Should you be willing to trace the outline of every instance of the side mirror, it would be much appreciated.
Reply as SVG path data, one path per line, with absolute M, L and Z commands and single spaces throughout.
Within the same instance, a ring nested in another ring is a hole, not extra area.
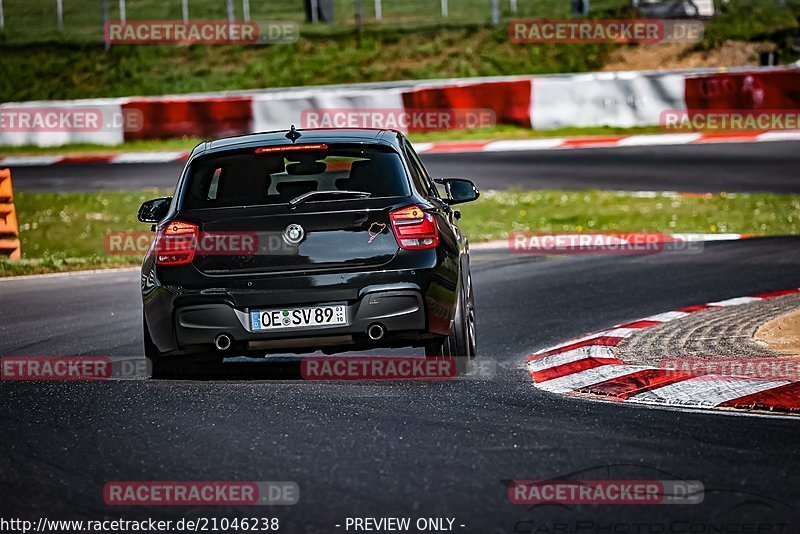
M 157 223 L 164 219 L 169 211 L 172 198 L 170 197 L 165 197 L 147 201 L 142 204 L 137 215 L 139 221 L 145 223 Z
M 451 178 L 446 179 L 436 179 L 435 181 L 445 186 L 448 198 L 444 201 L 450 205 L 468 202 L 475 200 L 480 197 L 480 193 L 476 186 L 470 181 L 465 179 Z

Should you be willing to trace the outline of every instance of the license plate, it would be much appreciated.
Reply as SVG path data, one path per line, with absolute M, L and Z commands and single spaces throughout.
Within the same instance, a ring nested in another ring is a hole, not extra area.
M 270 331 L 309 327 L 343 325 L 347 324 L 346 306 L 342 305 L 332 306 L 304 307 L 267 310 L 254 310 L 250 312 L 252 331 Z

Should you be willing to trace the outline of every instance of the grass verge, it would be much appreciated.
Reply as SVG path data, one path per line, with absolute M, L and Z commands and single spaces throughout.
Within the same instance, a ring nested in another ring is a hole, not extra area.
M 694 232 L 703 233 L 734 233 L 775 235 L 796 234 L 800 232 L 800 195 L 746 194 L 721 194 L 699 197 L 676 197 L 658 194 L 651 198 L 641 198 L 622 192 L 588 190 L 584 191 L 546 190 L 529 191 L 485 191 L 477 202 L 460 207 L 463 214 L 460 225 L 473 242 L 507 238 L 509 231 L 520 230 L 587 232 L 585 231 L 646 231 L 670 233 Z
M 608 53 L 615 46 L 608 44 L 562 44 L 544 47 L 509 43 L 507 27 L 490 28 L 473 26 L 456 29 L 394 31 L 382 30 L 366 32 L 358 44 L 352 37 L 308 36 L 293 44 L 262 46 L 224 45 L 183 45 L 113 46 L 107 53 L 102 45 L 67 43 L 17 45 L 13 44 L 0 45 L 0 54 L 5 73 L 0 79 L 0 101 L 44 100 L 167 94 L 398 80 L 593 71 L 601 68 Z
M 647 199 L 614 192 L 588 190 L 584 191 L 547 190 L 535 191 L 490 191 L 484 192 L 477 202 L 459 207 L 463 214 L 460 225 L 473 242 L 503 239 L 513 230 L 578 231 L 632 231 L 736 233 L 775 235 L 800 233 L 800 195 L 749 194 L 745 195 L 722 194 L 706 197 L 675 198 L 659 195 Z M 121 231 L 146 232 L 149 228 L 135 219 L 140 202 L 166 193 L 153 189 L 134 192 L 68 193 L 18 193 L 15 199 L 19 217 L 23 259 L 17 263 L 0 259 L 0 276 L 6 276 L 138 265 L 141 261 L 141 254 L 124 255 L 108 254 L 105 250 L 105 235 Z

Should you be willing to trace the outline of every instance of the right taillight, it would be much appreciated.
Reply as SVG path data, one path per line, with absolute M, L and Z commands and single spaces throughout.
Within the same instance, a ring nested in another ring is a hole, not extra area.
M 430 214 L 425 212 L 418 206 L 410 206 L 390 212 L 390 218 L 393 231 L 400 247 L 406 250 L 416 250 L 433 248 L 437 246 L 439 241 L 438 229 L 434 217 Z
M 156 236 L 154 246 L 156 258 L 156 264 L 166 266 L 184 265 L 193 262 L 198 242 L 198 226 L 192 223 L 172 221 L 160 229 Z

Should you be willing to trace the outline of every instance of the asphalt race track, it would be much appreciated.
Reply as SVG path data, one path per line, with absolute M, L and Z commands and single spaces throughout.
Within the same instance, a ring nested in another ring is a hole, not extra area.
M 766 238 L 708 244 L 701 254 L 667 254 L 648 256 L 573 256 L 553 260 L 496 253 L 474 253 L 473 263 L 478 319 L 479 356 L 493 373 L 446 382 L 312 382 L 273 379 L 269 365 L 261 364 L 251 377 L 209 381 L 157 381 L 141 378 L 87 382 L 4 382 L 0 388 L 0 464 L 3 517 L 88 518 L 279 517 L 282 532 L 343 532 L 346 517 L 455 517 L 455 532 L 483 533 L 550 532 L 609 532 L 746 532 L 745 524 L 762 524 L 758 533 L 800 531 L 800 426 L 797 419 L 650 408 L 552 396 L 533 387 L 522 365 L 530 351 L 618 323 L 691 304 L 800 285 L 800 238 Z M 0 355 L 99 355 L 140 357 L 141 313 L 138 272 L 130 271 L 0 282 Z M 125 508 L 105 506 L 102 496 L 103 483 L 115 480 L 279 480 L 299 483 L 300 503 L 286 507 L 212 508 Z M 510 504 L 503 481 L 514 479 L 539 480 L 562 476 L 575 478 L 700 480 L 706 488 L 702 504 L 602 506 L 550 505 L 531 507 Z
M 516 187 L 527 189 L 560 189 L 660 190 L 694 192 L 716 192 L 767 191 L 783 193 L 800 193 L 796 158 L 800 150 L 800 142 L 777 142 L 712 144 L 556 150 L 528 152 L 482 152 L 470 154 L 445 153 L 422 155 L 422 159 L 431 173 L 439 177 L 459 177 L 473 179 L 481 189 L 500 189 Z M 15 191 L 85 191 L 101 189 L 141 189 L 149 187 L 173 189 L 183 166 L 182 162 L 160 164 L 67 164 L 38 167 L 12 168 Z

